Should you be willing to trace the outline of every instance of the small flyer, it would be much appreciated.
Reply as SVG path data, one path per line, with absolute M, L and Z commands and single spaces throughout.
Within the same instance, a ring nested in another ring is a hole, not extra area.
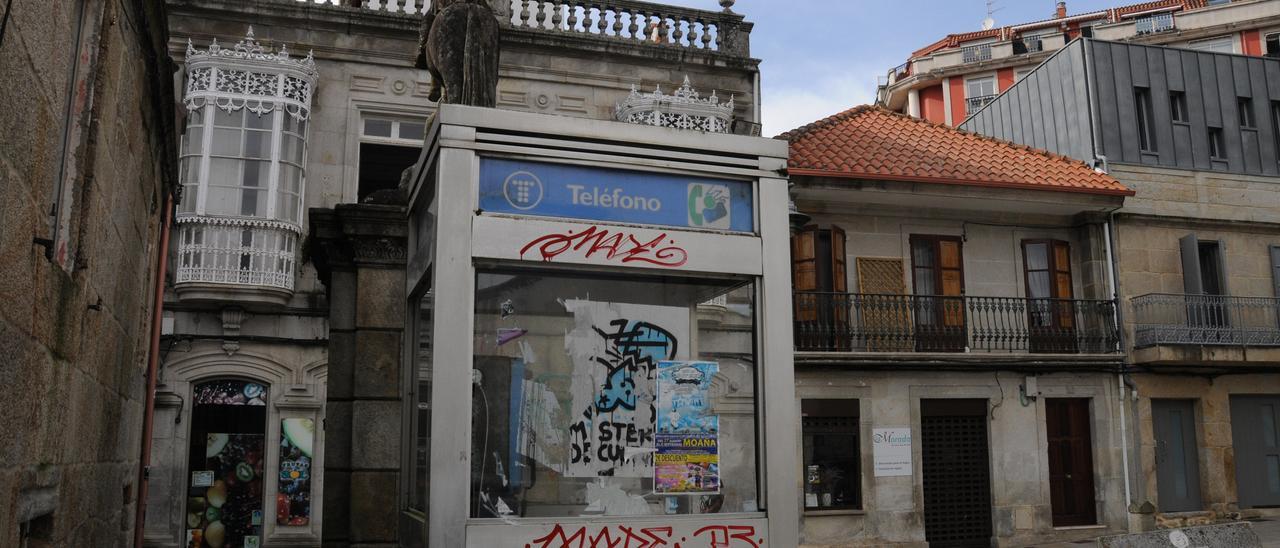
M 719 492 L 718 416 L 710 412 L 710 390 L 712 378 L 718 370 L 718 363 L 701 361 L 661 361 L 659 365 L 656 382 L 657 402 L 657 420 L 655 436 L 655 492 L 669 494 L 714 494 Z

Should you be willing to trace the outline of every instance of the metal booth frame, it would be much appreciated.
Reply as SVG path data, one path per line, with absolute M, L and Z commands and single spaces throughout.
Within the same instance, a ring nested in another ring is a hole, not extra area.
M 470 518 L 472 419 L 469 412 L 431 412 L 430 464 L 425 525 L 426 545 L 438 548 L 516 546 L 592 546 L 614 527 L 685 531 L 719 529 L 706 544 L 726 548 L 798 545 L 800 482 L 795 450 L 798 444 L 792 349 L 790 247 L 785 142 L 771 139 L 660 128 L 614 122 L 442 104 L 429 125 L 423 153 L 414 171 L 409 196 L 408 316 L 414 317 L 423 288 L 433 288 L 432 341 L 466 341 L 432 345 L 431 409 L 472 410 L 476 268 L 560 266 L 575 273 L 748 277 L 754 282 L 755 442 L 757 512 L 636 516 L 589 516 L 554 518 Z M 751 182 L 754 210 L 751 231 L 698 230 L 611 221 L 538 217 L 480 210 L 481 157 L 513 159 L 672 176 L 717 178 Z M 642 241 L 659 233 L 678 238 L 689 256 L 675 271 L 646 262 L 611 261 L 606 253 L 566 254 L 550 259 L 519 252 L 538 235 L 595 226 L 639 234 Z M 413 369 L 417 333 L 406 335 L 406 369 Z M 565 527 L 559 543 L 548 542 L 546 531 Z M 405 426 L 406 455 L 411 454 L 415 433 Z M 665 539 L 678 546 L 681 537 Z M 691 537 L 683 545 L 698 546 Z M 422 538 L 421 530 L 407 536 Z

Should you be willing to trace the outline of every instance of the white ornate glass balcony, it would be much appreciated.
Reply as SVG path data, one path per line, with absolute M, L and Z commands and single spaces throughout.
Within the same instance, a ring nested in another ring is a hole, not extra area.
M 726 102 L 720 102 L 714 91 L 709 97 L 703 98 L 693 89 L 686 75 L 681 87 L 669 95 L 663 93 L 659 86 L 653 93 L 641 93 L 633 86 L 628 97 L 617 105 L 615 111 L 615 119 L 624 122 L 680 129 L 688 129 L 714 133 L 728 133 L 732 127 L 734 101 L 732 97 Z
M 246 37 L 231 48 L 222 48 L 215 39 L 206 51 L 189 44 L 185 58 L 186 83 L 183 101 L 188 113 L 181 151 L 183 198 L 176 220 L 178 257 L 175 263 L 175 288 L 182 299 L 248 301 L 282 305 L 293 294 L 297 245 L 301 230 L 305 174 L 306 138 L 311 99 L 318 75 L 313 57 L 291 58 L 285 49 L 269 53 L 255 39 L 251 27 Z

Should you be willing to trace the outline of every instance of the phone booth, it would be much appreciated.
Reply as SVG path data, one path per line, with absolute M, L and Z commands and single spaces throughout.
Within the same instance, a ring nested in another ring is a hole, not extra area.
M 736 548 L 796 546 L 800 491 L 793 374 L 787 181 L 785 141 L 443 104 L 433 120 L 410 190 L 410 233 L 407 284 L 411 330 L 406 353 L 417 405 L 406 429 L 409 498 L 423 500 L 428 546 L 441 548 L 649 547 Z

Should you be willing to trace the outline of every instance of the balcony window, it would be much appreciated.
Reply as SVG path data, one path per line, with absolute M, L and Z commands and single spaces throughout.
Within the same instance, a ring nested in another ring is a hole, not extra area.
M 993 75 L 984 77 L 965 79 L 966 99 L 967 113 L 972 114 L 976 112 L 992 101 L 997 96 L 996 79 Z
M 1273 33 L 1265 36 L 1265 48 L 1264 55 L 1267 57 L 1280 57 L 1280 33 Z
M 1275 288 L 1274 297 L 1235 297 L 1226 295 L 1228 277 L 1223 247 L 1220 242 L 1199 240 L 1196 235 L 1190 234 L 1180 239 L 1184 294 L 1151 294 L 1134 297 L 1132 301 L 1135 319 L 1135 346 L 1142 347 L 1161 344 L 1188 345 L 1280 346 L 1280 247 L 1271 247 L 1270 252 Z
M 962 351 L 965 346 L 965 313 L 962 296 L 964 292 L 963 262 L 961 252 L 961 238 L 952 236 L 911 235 L 910 239 L 914 301 L 914 314 L 917 333 L 917 351 Z
M 1065 241 L 1049 240 L 1026 240 L 1022 242 L 1026 288 L 1030 351 L 1035 352 L 1075 352 L 1077 338 L 1073 294 L 1069 244 Z
M 845 232 L 837 226 L 823 229 L 811 224 L 799 231 L 792 239 L 793 288 L 805 295 L 797 298 L 795 315 L 798 320 L 834 325 L 847 325 L 848 318 L 842 307 L 837 303 L 838 297 L 847 291 L 847 273 L 845 253 Z M 842 340 L 838 337 L 832 337 L 833 333 L 808 333 L 803 330 L 797 330 L 796 337 L 805 339 L 800 346 L 839 348 Z
M 178 251 L 176 281 L 180 298 L 186 298 L 195 286 L 224 285 L 256 286 L 278 293 L 266 300 L 280 303 L 293 288 L 297 242 L 301 232 L 305 179 L 307 128 L 312 93 L 317 76 L 312 58 L 292 59 L 284 52 L 267 52 L 250 33 L 232 48 L 224 49 L 213 43 L 207 51 L 189 47 L 185 64 L 187 82 L 183 99 L 187 114 L 180 152 L 183 199 L 176 219 Z M 219 298 L 206 292 L 198 298 Z

